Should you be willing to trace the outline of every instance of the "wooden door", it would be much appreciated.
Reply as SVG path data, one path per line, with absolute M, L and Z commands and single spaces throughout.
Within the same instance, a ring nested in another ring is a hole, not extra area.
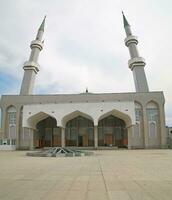
M 113 144 L 113 138 L 112 134 L 106 134 L 105 137 L 105 146 L 112 146 Z

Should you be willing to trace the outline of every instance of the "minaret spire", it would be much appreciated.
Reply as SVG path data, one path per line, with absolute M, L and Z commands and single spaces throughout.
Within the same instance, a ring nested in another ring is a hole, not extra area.
M 128 36 L 133 34 L 132 33 L 131 30 L 130 25 L 127 20 L 125 16 L 123 11 L 122 10 L 123 20 L 124 28 L 126 32 L 127 37 Z
M 124 27 L 129 26 L 130 26 L 125 16 L 123 11 L 122 10 L 123 19 Z
M 42 39 L 44 32 L 45 22 L 46 16 L 45 16 L 38 30 L 36 37 L 36 39 L 32 41 L 30 46 L 31 50 L 31 52 L 29 60 L 26 62 L 24 64 L 23 68 L 25 72 L 24 71 L 24 75 L 21 87 L 20 94 L 21 95 L 27 95 L 32 94 L 34 85 L 35 77 L 39 70 L 40 65 L 39 67 L 38 60 L 39 54 L 40 52 L 43 48 L 44 41 L 42 41 Z
M 135 84 L 136 92 L 147 92 L 149 91 L 146 77 L 144 69 L 145 64 L 146 65 L 145 61 L 141 56 L 140 58 L 139 53 L 137 47 L 138 42 L 137 37 L 132 35 L 131 28 L 123 12 L 122 11 L 124 27 L 126 34 L 125 44 L 129 49 L 131 59 L 128 62 L 129 68 L 132 70 Z
M 44 28 L 45 26 L 46 14 L 38 30 L 38 32 L 36 38 L 37 40 L 41 41 L 42 39 L 42 37 L 44 32 Z
M 40 31 L 44 31 L 45 24 L 46 14 L 38 30 Z

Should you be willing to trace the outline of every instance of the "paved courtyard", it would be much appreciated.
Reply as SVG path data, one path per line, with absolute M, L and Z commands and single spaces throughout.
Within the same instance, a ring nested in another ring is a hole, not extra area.
M 49 158 L 47 157 L 29 157 L 25 156 L 26 151 L 6 152 L 0 152 L 0 199 L 5 200 L 21 200 L 25 199 L 30 200 L 47 200 L 51 199 L 60 200 L 137 200 L 172 200 L 172 150 L 119 150 L 105 151 L 95 151 L 95 156 L 85 157 Z

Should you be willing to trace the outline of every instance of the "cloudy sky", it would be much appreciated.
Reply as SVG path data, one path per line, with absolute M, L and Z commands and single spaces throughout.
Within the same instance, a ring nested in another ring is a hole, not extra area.
M 45 32 L 44 36 L 45 42 L 44 48 L 40 55 L 39 62 L 41 68 L 36 80 L 34 94 L 59 93 L 77 93 L 84 92 L 87 86 L 90 92 L 131 92 L 135 91 L 132 73 L 128 67 L 127 63 L 129 58 L 129 53 L 124 44 L 125 33 L 123 27 L 121 11 L 123 10 L 132 28 L 133 35 L 138 36 L 139 42 L 138 48 L 141 56 L 145 58 L 147 64 L 145 68 L 149 86 L 151 91 L 164 91 L 166 102 L 166 117 L 167 125 L 172 125 L 172 42 L 171 38 L 172 34 L 172 1 L 168 0 L 82 0 L 53 0 L 49 1 L 37 0 L 0 0 L 0 94 L 19 94 L 23 73 L 22 65 L 28 59 L 30 52 L 29 44 L 35 37 L 38 28 L 44 16 L 47 15 Z

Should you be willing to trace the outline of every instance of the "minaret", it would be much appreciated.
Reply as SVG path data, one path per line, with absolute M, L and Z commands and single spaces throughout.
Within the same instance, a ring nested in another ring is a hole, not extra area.
M 124 28 L 125 28 L 126 36 L 127 36 L 125 40 L 125 44 L 129 49 L 131 59 L 128 62 L 129 67 L 133 73 L 134 80 L 135 84 L 136 92 L 149 92 L 147 81 L 145 73 L 144 68 L 146 64 L 144 58 L 140 57 L 138 51 L 137 46 L 138 42 L 137 37 L 132 35 L 131 28 L 123 12 L 122 11 L 123 16 Z
M 21 87 L 20 94 L 21 95 L 29 95 L 33 93 L 33 89 L 35 80 L 35 77 L 39 70 L 39 64 L 37 63 L 40 51 L 43 49 L 43 43 L 42 39 L 44 31 L 45 21 L 46 15 L 43 21 L 38 30 L 38 32 L 35 40 L 32 41 L 30 46 L 31 50 L 31 52 L 30 56 L 29 61 L 25 62 L 23 67 L 24 71 L 24 75 Z

